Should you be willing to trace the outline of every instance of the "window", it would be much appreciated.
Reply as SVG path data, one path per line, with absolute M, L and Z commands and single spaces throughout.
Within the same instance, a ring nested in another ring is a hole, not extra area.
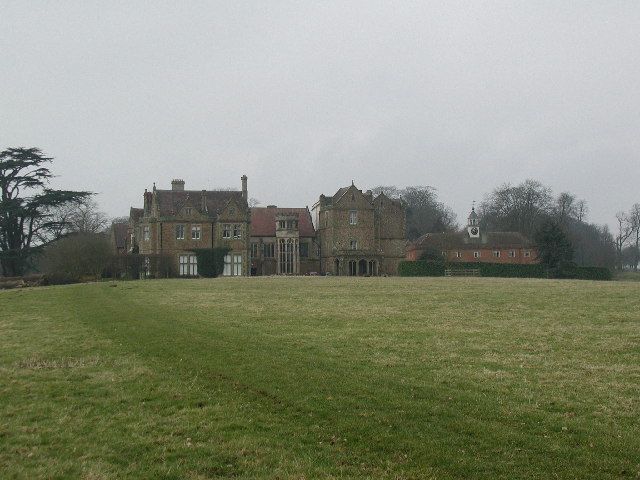
M 479 258 L 480 258 L 480 253 L 479 251 L 475 251 L 473 255 L 475 259 L 476 257 L 476 259 Z
M 446 251 L 442 251 L 441 253 L 443 257 L 447 257 L 447 253 Z
M 240 239 L 242 236 L 242 225 L 240 224 L 234 224 L 233 227 L 233 238 L 236 239 Z
M 184 238 L 185 226 L 181 224 L 179 224 L 175 226 L 175 238 L 179 240 L 185 239 Z
M 307 243 L 300 243 L 299 246 L 299 253 L 301 258 L 307 258 L 309 255 L 309 244 Z
M 527 258 L 531 256 L 531 252 L 529 250 L 525 250 L 527 251 L 524 251 L 524 257 L 528 257 Z
M 495 256 L 493 257 L 499 258 L 500 256 L 500 251 L 498 250 L 494 250 L 493 255 Z
M 191 238 L 194 240 L 199 240 L 201 237 L 201 226 L 199 225 L 192 225 L 191 230 Z
M 193 210 L 189 207 L 185 208 L 185 214 L 187 215 L 191 215 L 192 211 Z
M 224 257 L 224 263 L 223 276 L 242 276 L 242 254 L 229 254 Z
M 242 274 L 242 255 L 240 254 L 234 254 L 233 257 L 233 263 L 234 271 L 233 275 L 236 276 L 241 276 Z
M 150 228 L 148 225 L 144 225 L 146 226 L 143 226 L 143 240 L 148 241 L 150 238 Z
M 349 211 L 349 224 L 352 225 L 356 225 L 357 223 L 357 212 L 356 210 L 353 210 Z
M 179 255 L 179 276 L 198 276 L 197 265 L 197 257 L 194 255 Z
M 509 257 L 511 258 L 515 258 L 516 255 L 514 250 L 510 250 L 508 254 Z
M 231 238 L 231 224 L 223 224 L 223 228 L 222 237 L 226 239 Z
M 259 244 L 257 243 L 251 243 L 251 257 L 254 258 L 258 257 L 258 250 Z
M 461 252 L 460 251 L 456 251 L 455 253 L 455 257 L 457 258 L 461 258 L 462 256 Z
M 267 243 L 263 244 L 263 256 L 266 258 L 274 258 L 275 256 L 275 244 L 273 243 Z
M 353 250 L 357 250 L 358 248 L 358 244 L 357 240 L 350 240 L 350 249 Z

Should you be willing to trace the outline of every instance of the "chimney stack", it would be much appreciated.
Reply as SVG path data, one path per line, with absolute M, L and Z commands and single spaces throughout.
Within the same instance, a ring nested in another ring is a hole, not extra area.
M 248 197 L 247 182 L 248 179 L 246 175 L 244 175 L 241 177 L 242 185 L 242 195 L 244 200 L 247 201 L 248 201 Z
M 184 191 L 185 182 L 181 179 L 173 179 L 171 183 L 172 189 L 174 191 Z

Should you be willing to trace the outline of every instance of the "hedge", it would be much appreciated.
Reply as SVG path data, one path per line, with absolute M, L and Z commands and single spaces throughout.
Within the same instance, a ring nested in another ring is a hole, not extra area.
M 218 247 L 220 248 L 197 249 L 193 250 L 197 257 L 198 272 L 199 276 L 211 278 L 219 276 L 223 273 L 224 265 L 224 257 L 229 253 L 230 249 L 227 247 Z
M 541 264 L 529 264 L 525 265 L 515 264 L 506 264 L 471 262 L 451 263 L 446 266 L 442 263 L 422 261 L 405 261 L 400 263 L 398 271 L 400 276 L 444 276 L 445 268 L 456 269 L 480 269 L 480 276 L 485 277 L 530 278 L 553 278 L 554 274 Z M 567 278 L 591 280 L 612 280 L 612 274 L 609 269 L 597 267 L 582 267 L 574 266 L 569 269 L 563 269 L 562 274 L 556 277 L 561 278 Z

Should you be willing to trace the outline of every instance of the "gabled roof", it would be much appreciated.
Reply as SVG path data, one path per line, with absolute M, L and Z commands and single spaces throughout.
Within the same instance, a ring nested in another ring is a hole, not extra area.
M 112 230 L 114 241 L 116 248 L 121 249 L 126 248 L 126 243 L 128 232 L 128 223 L 124 222 L 117 223 L 112 223 Z
M 535 246 L 526 237 L 518 232 L 488 232 L 480 235 L 480 238 L 470 238 L 467 232 L 446 232 L 444 233 L 428 233 L 423 235 L 409 245 L 413 248 L 434 248 L 444 250 L 455 248 L 463 249 L 486 248 L 526 248 Z
M 131 207 L 130 210 L 130 219 L 136 222 L 142 217 L 144 213 L 144 209 L 140 208 Z
M 172 216 L 177 214 L 183 206 L 188 205 L 203 214 L 215 217 L 221 212 L 230 201 L 235 201 L 239 206 L 246 205 L 241 191 L 207 191 L 189 190 L 185 191 L 167 190 L 156 190 L 156 196 L 158 204 L 159 216 Z M 206 212 L 201 209 L 203 194 L 206 199 Z
M 251 209 L 251 236 L 258 237 L 276 236 L 276 215 L 298 215 L 298 227 L 300 237 L 315 237 L 316 232 L 313 226 L 311 215 L 308 208 L 298 208 L 256 207 Z

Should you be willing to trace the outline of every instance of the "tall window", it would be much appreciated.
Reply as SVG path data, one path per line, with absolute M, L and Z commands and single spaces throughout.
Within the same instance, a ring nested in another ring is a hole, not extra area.
M 197 257 L 194 255 L 179 255 L 179 276 L 198 276 L 197 265 Z
M 143 240 L 148 241 L 150 238 L 150 228 L 148 225 L 144 225 L 146 226 L 143 226 Z
M 258 250 L 259 244 L 257 243 L 251 243 L 251 257 L 254 258 L 258 257 Z
M 183 224 L 179 224 L 175 226 L 175 231 L 176 239 L 180 240 L 184 239 L 185 227 Z
M 234 224 L 233 227 L 233 238 L 236 239 L 240 239 L 242 236 L 242 225 L 240 224 Z
M 192 225 L 191 230 L 191 238 L 194 240 L 199 240 L 201 237 L 201 226 L 199 225 Z
M 233 257 L 233 269 L 234 267 L 233 274 L 235 276 L 241 276 L 242 274 L 242 255 L 240 254 L 234 254 Z
M 349 211 L 349 224 L 352 225 L 356 225 L 357 223 L 357 212 L 356 210 L 353 210 Z
M 223 276 L 242 276 L 242 254 L 229 254 L 224 257 L 224 263 Z
M 192 211 L 193 210 L 189 207 L 185 208 L 185 214 L 187 215 L 191 215 Z
M 455 253 L 455 257 L 457 258 L 461 258 L 462 257 L 462 253 L 460 251 L 456 251 Z
M 500 251 L 498 250 L 494 250 L 493 255 L 495 256 L 493 257 L 499 258 L 500 256 Z
M 231 224 L 223 224 L 222 238 L 229 239 L 227 238 L 231 238 Z
M 357 250 L 358 248 L 358 244 L 357 240 L 350 240 L 350 249 L 353 250 Z
M 267 243 L 263 244 L 263 256 L 266 258 L 274 258 L 275 256 L 275 244 L 273 243 Z
M 299 244 L 299 253 L 301 258 L 307 258 L 309 255 L 309 244 L 304 242 Z

